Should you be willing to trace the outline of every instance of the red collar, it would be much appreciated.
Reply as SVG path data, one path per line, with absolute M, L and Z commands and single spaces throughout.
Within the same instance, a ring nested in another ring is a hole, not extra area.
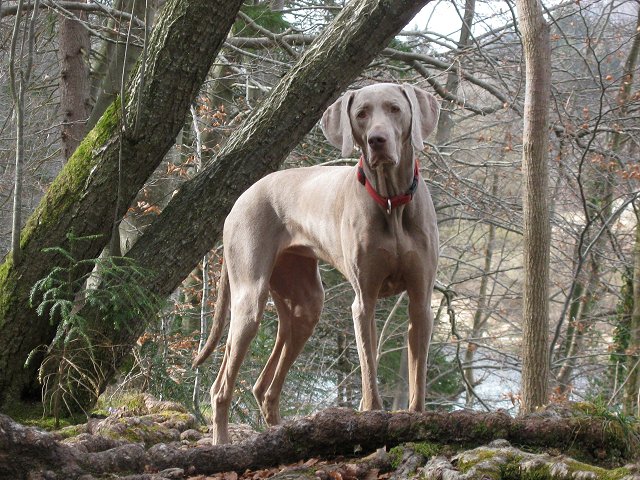
M 410 202 L 418 186 L 419 172 L 418 160 L 416 159 L 414 166 L 414 175 L 412 183 L 406 193 L 390 197 L 381 196 L 375 189 L 366 176 L 362 165 L 363 161 L 363 157 L 361 157 L 358 164 L 357 175 L 358 181 L 364 186 L 371 197 L 390 215 L 391 210 L 405 204 Z

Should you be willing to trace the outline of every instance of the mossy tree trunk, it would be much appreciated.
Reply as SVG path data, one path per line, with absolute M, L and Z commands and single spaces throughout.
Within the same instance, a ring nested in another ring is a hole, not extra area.
M 46 318 L 38 316 L 29 304 L 29 292 L 34 283 L 64 261 L 61 255 L 43 253 L 43 248 L 57 246 L 67 247 L 67 233 L 72 232 L 77 236 L 96 235 L 91 239 L 73 247 L 78 258 L 95 258 L 108 242 L 115 218 L 121 218 L 136 194 L 170 148 L 178 131 L 183 125 L 187 111 L 220 49 L 241 5 L 242 0 L 168 0 L 157 22 L 149 42 L 146 60 L 138 64 L 129 81 L 124 109 L 115 101 L 94 128 L 85 138 L 54 182 L 21 233 L 22 260 L 15 265 L 10 258 L 0 267 L 0 405 L 26 397 L 40 395 L 36 380 L 37 361 L 24 368 L 25 361 L 32 350 L 51 341 L 56 327 Z M 121 111 L 125 112 L 125 120 L 121 126 Z
M 127 254 L 140 266 L 155 273 L 142 279 L 147 288 L 160 295 L 169 295 L 212 247 L 221 233 L 224 220 L 238 196 L 248 187 L 263 176 L 278 169 L 289 152 L 315 124 L 325 109 L 356 77 L 429 0 L 365 0 L 349 3 L 306 51 L 254 113 L 230 138 L 215 160 L 211 162 L 193 179 L 185 183 L 160 215 Z M 109 340 L 100 360 L 106 384 L 145 327 L 141 322 L 126 329 L 99 332 L 100 338 Z M 74 398 L 90 398 L 78 390 Z M 85 317 L 96 318 L 95 312 L 86 311 Z M 98 326 L 107 324 L 98 317 Z

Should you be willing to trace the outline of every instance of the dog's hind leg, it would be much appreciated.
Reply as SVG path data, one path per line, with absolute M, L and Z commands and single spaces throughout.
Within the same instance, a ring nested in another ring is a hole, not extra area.
M 213 413 L 213 444 L 220 444 L 229 443 L 228 428 L 228 417 L 234 388 L 238 373 L 252 341 L 257 333 L 268 294 L 269 279 L 275 253 L 271 256 L 267 254 L 258 258 L 251 258 L 243 252 L 235 252 L 225 246 L 225 252 L 229 276 L 231 296 L 230 303 L 231 314 L 228 337 L 222 363 L 216 379 L 211 389 L 211 401 Z
M 271 425 L 280 424 L 279 399 L 287 373 L 313 331 L 322 311 L 324 293 L 318 270 L 318 263 L 316 259 L 283 252 L 277 260 L 270 282 L 271 294 L 277 309 L 279 321 L 277 337 L 270 357 L 254 387 L 253 392 L 267 424 Z

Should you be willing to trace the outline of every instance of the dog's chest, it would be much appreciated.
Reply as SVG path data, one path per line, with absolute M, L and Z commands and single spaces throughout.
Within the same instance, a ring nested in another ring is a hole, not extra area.
M 371 264 L 375 265 L 375 270 L 377 270 L 377 276 L 382 279 L 379 296 L 384 297 L 396 294 L 406 290 L 406 259 L 404 254 L 396 248 L 393 244 L 386 245 L 386 249 L 383 245 L 373 251 L 371 256 L 368 260 Z

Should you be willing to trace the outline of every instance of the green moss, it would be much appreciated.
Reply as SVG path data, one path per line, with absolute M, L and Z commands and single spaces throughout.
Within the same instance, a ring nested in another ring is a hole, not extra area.
M 177 421 L 181 421 L 186 423 L 190 422 L 193 418 L 191 414 L 183 412 L 172 410 L 163 411 L 151 414 L 154 417 L 158 417 L 163 419 L 162 421 L 170 420 Z
M 522 470 L 518 464 L 518 469 L 520 473 L 520 480 L 550 480 L 551 478 L 550 470 L 548 465 L 542 465 L 531 468 L 527 470 Z
M 518 462 L 509 462 L 500 466 L 500 476 L 502 480 L 521 480 L 522 476 L 521 468 Z
M 605 442 L 604 447 L 606 450 L 607 460 L 617 460 L 620 458 L 631 458 L 640 446 L 640 423 L 637 418 L 610 409 L 605 401 L 597 399 L 592 402 L 578 402 L 570 404 L 573 413 L 579 424 L 583 420 L 587 422 L 597 420 L 602 422 L 605 435 Z
M 129 411 L 142 413 L 147 411 L 146 402 L 145 404 L 144 396 L 140 394 L 134 394 L 130 395 L 125 395 L 123 398 L 122 406 L 126 408 Z
M 410 442 L 403 445 L 400 445 L 393 448 L 388 453 L 391 466 L 396 470 L 402 462 L 405 451 L 407 449 L 411 450 L 427 459 L 428 459 L 439 454 L 443 449 L 442 445 L 426 442 L 422 442 L 414 443 Z
M 487 462 L 486 464 L 479 464 L 475 466 L 475 473 L 471 478 L 486 480 L 486 479 L 497 480 L 501 480 L 502 470 L 501 465 L 496 465 L 492 463 Z
M 477 422 L 474 426 L 472 432 L 472 437 L 480 439 L 486 437 L 489 432 L 489 428 L 486 424 L 481 422 Z
M 139 421 L 137 417 L 124 417 L 112 425 L 105 429 L 101 430 L 100 435 L 109 438 L 117 440 L 123 439 L 131 443 L 143 443 L 148 447 L 160 442 L 165 442 L 169 441 L 169 437 L 167 428 L 160 424 L 148 420 Z
M 10 254 L 6 256 L 6 259 L 0 266 L 0 327 L 2 327 L 8 317 L 6 313 L 13 297 L 12 293 L 14 280 L 9 278 L 13 266 L 13 262 Z
M 397 446 L 391 449 L 388 454 L 390 464 L 394 470 L 398 469 L 402 463 L 406 448 L 423 457 L 427 460 L 439 454 L 443 450 L 443 446 L 434 443 L 426 442 L 419 442 L 417 443 L 405 443 L 407 444 Z
M 393 470 L 396 470 L 400 465 L 402 461 L 404 453 L 404 446 L 398 445 L 400 446 L 393 447 L 389 452 L 389 460 Z
M 470 474 L 470 478 L 489 478 L 497 480 L 552 480 L 553 465 L 558 461 L 567 466 L 567 477 L 572 478 L 579 472 L 591 472 L 600 480 L 620 480 L 631 473 L 628 468 L 617 468 L 609 470 L 578 461 L 568 457 L 561 457 L 555 460 L 552 456 L 530 454 L 511 448 L 491 448 L 481 447 L 475 450 L 462 453 L 459 458 L 456 465 L 459 471 L 465 474 Z
M 86 424 L 78 424 L 76 425 L 71 425 L 63 428 L 58 432 L 63 439 L 74 437 L 86 432 Z
M 611 469 L 607 469 L 581 462 L 573 459 L 567 458 L 565 462 L 569 468 L 569 471 L 572 476 L 576 472 L 582 471 L 591 472 L 597 475 L 598 479 L 603 480 L 619 480 L 631 474 L 630 469 L 623 467 Z
M 148 413 L 144 395 L 137 393 L 126 393 L 121 395 L 109 397 L 108 400 L 104 397 L 99 397 L 96 407 L 96 411 L 106 412 L 108 416 L 113 409 L 122 409 L 134 414 L 140 415 Z
M 489 460 L 493 459 L 496 455 L 496 450 L 490 449 L 477 449 L 472 452 L 467 452 L 463 457 L 458 460 L 457 467 L 462 473 L 467 473 L 470 469 L 474 467 L 479 463 Z
M 21 235 L 21 246 L 24 250 L 32 238 L 35 230 L 47 231 L 47 227 L 58 222 L 60 214 L 76 203 L 84 193 L 84 186 L 96 162 L 95 151 L 104 146 L 108 139 L 118 132 L 120 103 L 117 99 L 107 109 L 94 128 L 87 134 L 49 188 L 45 196 L 39 204 L 34 213 L 29 217 Z
M 52 416 L 45 416 L 42 403 L 37 402 L 31 403 L 14 403 L 2 412 L 9 416 L 20 424 L 37 427 L 49 431 L 53 431 L 61 428 L 85 423 L 87 419 L 83 416 L 68 417 L 59 419 L 59 424 L 56 428 L 56 419 Z
M 427 442 L 420 442 L 416 443 L 412 443 L 411 445 L 415 452 L 419 454 L 428 459 L 437 455 L 441 453 L 443 449 L 443 446 L 439 444 Z

